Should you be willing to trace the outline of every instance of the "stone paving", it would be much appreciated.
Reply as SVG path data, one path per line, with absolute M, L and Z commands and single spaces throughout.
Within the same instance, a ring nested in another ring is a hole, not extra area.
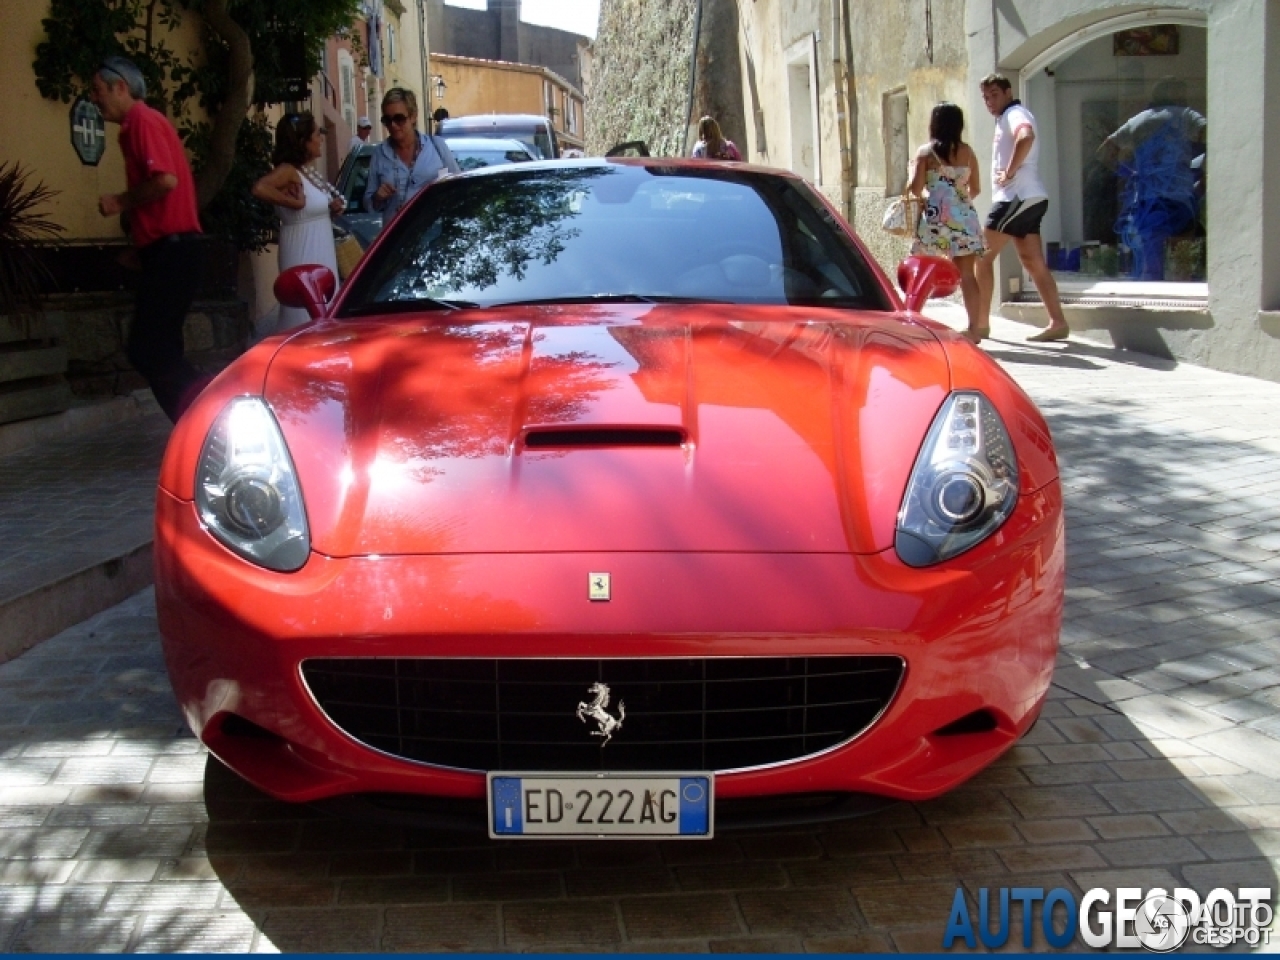
M 67 438 L 0 457 L 0 531 L 0 601 L 36 589 L 77 566 L 87 566 L 118 556 L 151 540 L 157 469 L 171 425 L 162 415 L 140 418 L 91 435 Z
M 1080 344 L 1025 345 L 1026 327 L 996 321 L 997 339 L 984 345 L 1030 392 L 1048 416 L 1059 447 L 1068 507 L 1068 602 L 1062 653 L 1051 701 L 1034 732 L 992 768 L 946 797 L 831 826 L 722 835 L 710 842 L 503 844 L 484 837 L 337 820 L 269 800 L 224 771 L 187 732 L 172 700 L 157 643 L 152 594 L 146 591 L 0 666 L 0 951 L 590 951 L 797 952 L 938 950 L 955 889 L 1010 886 L 1117 887 L 1280 887 L 1280 637 L 1274 625 L 1280 606 L 1280 386 Z M 1032 949 L 1048 949 L 1037 930 Z

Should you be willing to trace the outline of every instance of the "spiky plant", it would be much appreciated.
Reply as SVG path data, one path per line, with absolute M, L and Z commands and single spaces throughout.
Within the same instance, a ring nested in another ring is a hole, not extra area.
M 28 184 L 30 173 L 16 163 L 0 163 L 0 314 L 25 315 L 38 311 L 41 282 L 49 277 L 48 269 L 38 256 L 36 248 L 40 243 L 57 242 L 64 228 L 42 216 L 40 209 L 58 193 L 38 181 L 33 187 Z

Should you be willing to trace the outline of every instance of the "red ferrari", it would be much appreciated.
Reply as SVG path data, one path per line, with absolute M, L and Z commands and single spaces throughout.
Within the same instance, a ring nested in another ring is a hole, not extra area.
M 959 276 L 947 261 L 912 257 L 899 272 L 905 304 L 833 207 L 798 177 L 744 165 L 654 159 L 535 162 L 452 177 L 428 187 L 390 224 L 337 297 L 328 270 L 299 266 L 277 281 L 281 301 L 309 308 L 315 322 L 252 347 L 211 385 L 177 424 L 162 467 L 156 521 L 157 606 L 171 682 L 193 731 L 224 764 L 267 793 L 289 802 L 345 798 L 389 810 L 450 804 L 497 836 L 703 836 L 758 815 L 814 819 L 947 792 L 988 765 L 1034 724 L 1051 681 L 1064 599 L 1063 503 L 1050 430 L 1026 394 L 976 347 L 919 314 L 927 296 L 953 291 Z

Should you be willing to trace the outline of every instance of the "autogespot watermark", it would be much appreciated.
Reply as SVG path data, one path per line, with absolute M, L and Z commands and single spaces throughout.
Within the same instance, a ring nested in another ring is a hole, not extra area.
M 1239 943 L 1254 946 L 1271 944 L 1271 888 L 1243 887 L 1233 892 L 1224 888 L 1215 888 L 1203 898 L 1194 890 L 1176 887 L 1171 893 L 1161 888 L 1090 889 L 1079 899 L 1069 890 L 1025 887 L 989 889 L 978 889 L 976 918 L 971 912 L 962 887 L 956 890 L 941 946 L 950 950 L 958 939 L 974 949 L 979 941 L 989 949 L 1004 946 L 1010 938 L 1012 904 L 1021 904 L 1022 947 L 1031 948 L 1036 924 L 1040 926 L 1047 944 L 1060 950 L 1080 941 L 1092 948 L 1143 948 L 1160 954 L 1174 950 L 1189 942 L 1199 948 L 1229 947 Z

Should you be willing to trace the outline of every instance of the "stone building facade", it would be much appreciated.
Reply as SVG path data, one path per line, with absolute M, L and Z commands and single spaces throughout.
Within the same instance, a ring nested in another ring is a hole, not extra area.
M 1042 231 L 1073 329 L 1089 340 L 1280 381 L 1280 220 L 1270 214 L 1279 205 L 1280 115 L 1273 107 L 1280 96 L 1280 4 L 1270 0 L 1171 0 L 1158 4 L 1095 0 L 923 0 L 906 6 L 848 0 L 757 0 L 739 5 L 738 40 L 745 143 L 750 161 L 791 169 L 807 177 L 845 213 L 885 266 L 892 266 L 906 247 L 878 229 L 885 202 L 901 189 L 911 151 L 926 140 L 929 111 L 941 99 L 960 104 L 987 183 L 993 120 L 984 110 L 977 81 L 991 71 L 1004 73 L 1041 123 L 1041 167 L 1052 202 Z M 1003 256 L 998 291 L 1005 315 L 1044 324 L 1044 312 L 1014 256 Z M 602 26 L 613 9 L 632 0 L 604 0 Z
M 552 71 L 581 91 L 583 83 L 579 49 L 589 38 L 571 32 L 522 21 L 520 0 L 488 0 L 486 9 L 478 10 L 448 5 L 442 0 L 426 0 L 427 16 L 431 26 L 429 40 L 431 52 L 485 60 L 500 61 L 544 67 Z
M 433 53 L 431 59 L 432 69 L 442 82 L 433 95 L 428 113 L 442 106 L 454 117 L 485 113 L 529 114 L 549 117 L 555 131 L 561 151 L 584 148 L 584 99 L 582 93 L 565 79 L 547 68 L 525 64 Z

